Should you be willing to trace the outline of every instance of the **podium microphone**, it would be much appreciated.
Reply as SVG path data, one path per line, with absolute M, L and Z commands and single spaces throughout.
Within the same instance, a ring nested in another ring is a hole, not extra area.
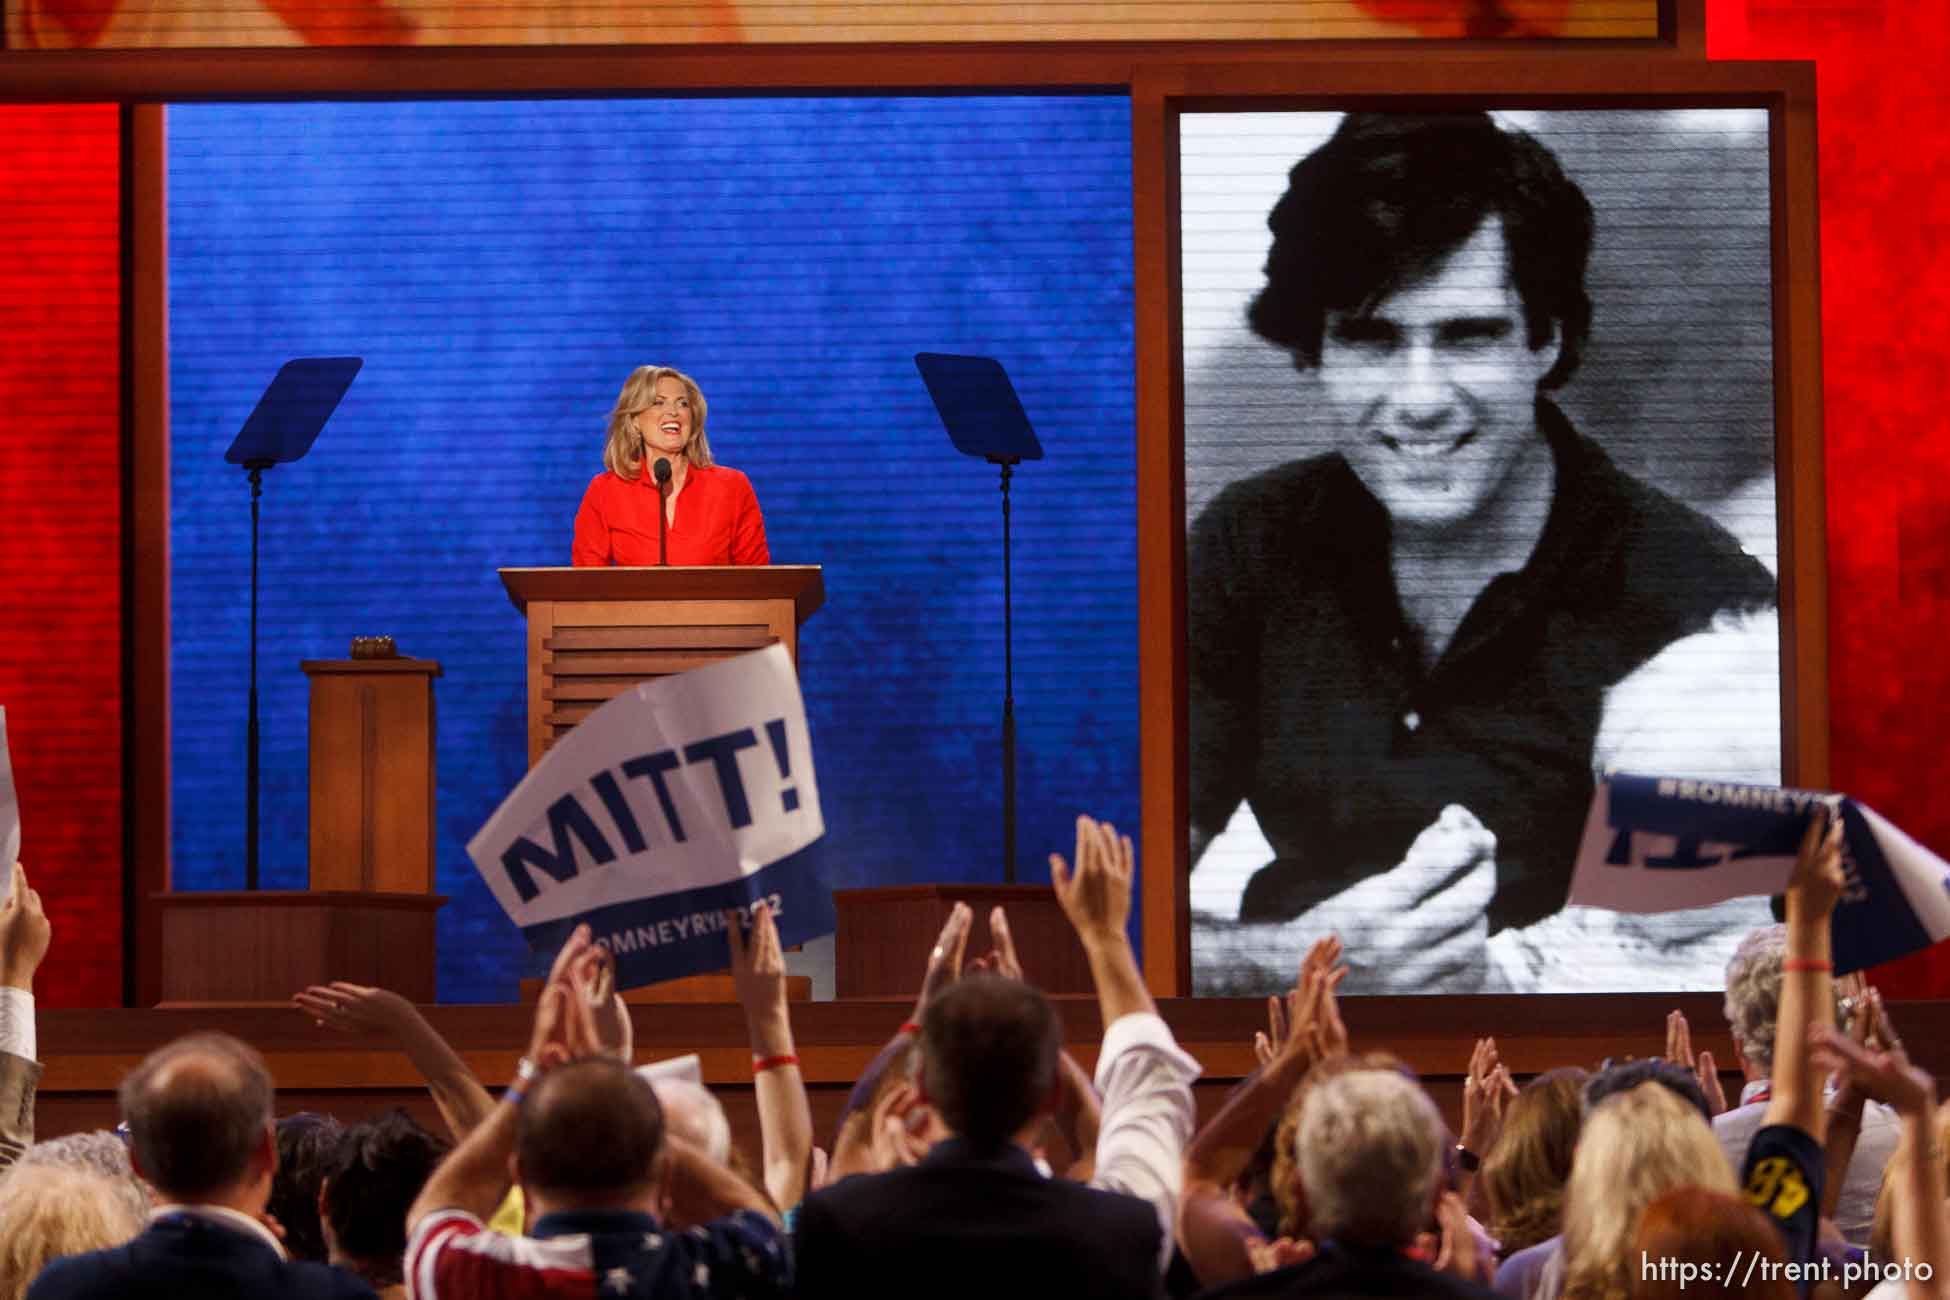
M 653 474 L 659 490 L 658 522 L 659 526 L 659 566 L 667 566 L 666 517 L 667 506 L 665 496 L 673 473 L 668 459 L 660 457 L 653 464 Z

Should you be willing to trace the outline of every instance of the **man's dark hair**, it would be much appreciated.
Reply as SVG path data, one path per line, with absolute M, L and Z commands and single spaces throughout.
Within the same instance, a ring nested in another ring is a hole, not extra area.
M 1694 1072 L 1674 1063 L 1657 1057 L 1604 1066 L 1586 1081 L 1583 1091 L 1583 1106 L 1587 1114 L 1608 1097 L 1629 1091 L 1646 1082 L 1656 1082 L 1697 1108 L 1710 1125 L 1714 1116 Z
M 325 1171 L 324 1213 L 342 1258 L 389 1267 L 391 1276 L 366 1278 L 376 1286 L 395 1282 L 406 1247 L 405 1222 L 409 1209 L 436 1167 L 452 1148 L 449 1142 L 425 1129 L 403 1110 L 395 1109 L 368 1121 L 344 1129 Z
M 516 1151 L 523 1180 L 543 1193 L 572 1201 L 600 1202 L 630 1195 L 652 1182 L 654 1162 L 663 1145 L 664 1125 L 662 1111 L 651 1085 L 620 1062 L 609 1058 L 586 1058 L 550 1071 L 536 1084 L 521 1106 Z
M 1539 387 L 1560 387 L 1576 370 L 1589 334 L 1592 306 L 1584 281 L 1595 226 L 1591 204 L 1551 152 L 1526 132 L 1501 128 L 1484 112 L 1454 114 L 1350 113 L 1329 140 L 1292 168 L 1287 191 L 1267 217 L 1274 239 L 1265 268 L 1267 283 L 1248 309 L 1249 324 L 1262 338 L 1289 349 L 1306 367 L 1319 364 L 1327 312 L 1360 312 L 1420 278 L 1469 239 L 1489 216 L 1501 218 L 1514 285 L 1524 308 L 1529 347 L 1548 344 L 1555 326 L 1562 343 L 1559 357 Z
M 922 1018 L 921 1047 L 924 1090 L 950 1129 L 978 1148 L 998 1148 L 1024 1127 L 1047 1101 L 1055 1082 L 1062 1032 L 1055 1012 L 1041 991 L 1020 981 L 993 976 L 976 976 L 953 983 L 929 1003 Z
M 274 1092 L 270 1074 L 258 1052 L 226 1033 L 202 1033 L 179 1039 L 151 1053 L 123 1082 L 118 1093 L 122 1114 L 130 1129 L 132 1155 L 141 1174 L 169 1199 L 195 1201 L 227 1189 L 245 1175 L 273 1114 Z
M 328 1258 L 318 1210 L 319 1191 L 344 1129 L 333 1116 L 302 1111 L 276 1121 L 278 1164 L 267 1209 L 285 1230 L 284 1244 L 291 1257 L 322 1263 Z

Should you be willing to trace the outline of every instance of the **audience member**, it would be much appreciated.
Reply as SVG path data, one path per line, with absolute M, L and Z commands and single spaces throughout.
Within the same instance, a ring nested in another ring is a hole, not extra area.
M 310 1297 L 371 1297 L 367 1285 L 329 1266 L 291 1260 L 265 1218 L 277 1158 L 271 1077 L 255 1051 L 227 1035 L 201 1034 L 178 1040 L 149 1055 L 124 1081 L 119 1098 L 131 1135 L 133 1165 L 155 1188 L 160 1201 L 146 1230 L 126 1245 L 54 1261 L 29 1290 L 30 1300 L 177 1300 L 190 1295 L 202 1300 L 271 1296 L 300 1300 Z
M 1882 1266 L 1895 1268 L 1877 1283 L 1876 1292 L 1883 1297 L 1909 1296 L 1911 1300 L 1939 1300 L 1950 1292 L 1950 1193 L 1944 1151 L 1945 1116 L 1938 1110 L 1935 1078 L 1912 1065 L 1899 1042 L 1885 1051 L 1867 1048 L 1819 1024 L 1811 1032 L 1819 1064 L 1845 1071 L 1849 1084 L 1896 1109 L 1903 1122 L 1898 1156 L 1889 1165 L 1889 1184 L 1884 1190 L 1889 1227 L 1887 1253 L 1881 1257 Z M 1749 1185 L 1749 1196 L 1755 1199 L 1759 1179 Z
M 762 1146 L 763 1186 L 775 1205 L 784 1212 L 796 1208 L 805 1196 L 812 1141 L 811 1110 L 793 1038 L 786 988 L 786 969 L 775 918 L 768 902 L 758 901 L 750 910 L 750 935 L 745 935 L 744 918 L 735 911 L 727 916 L 726 931 L 735 986 L 745 1015 L 753 1060 L 752 1067 Z
M 1353 1069 L 1336 1073 L 1310 1087 L 1301 1106 L 1296 1137 L 1299 1181 L 1307 1209 L 1307 1241 L 1295 1261 L 1207 1293 L 1213 1297 L 1400 1295 L 1431 1297 L 1489 1297 L 1492 1293 L 1466 1276 L 1479 1272 L 1472 1258 L 1450 1259 L 1449 1254 L 1474 1251 L 1474 1238 L 1463 1228 L 1460 1198 L 1444 1189 L 1446 1128 L 1430 1099 L 1415 1082 L 1393 1069 Z M 1454 1266 L 1454 1273 L 1416 1257 L 1427 1250 L 1418 1244 L 1432 1215 L 1442 1219 L 1444 1248 L 1434 1263 Z
M 722 1105 L 714 1094 L 701 1084 L 680 1078 L 657 1078 L 645 1076 L 661 1107 L 667 1132 L 690 1143 L 712 1159 L 729 1164 L 733 1153 L 730 1124 Z
M 1512 1102 L 1497 1140 L 1484 1156 L 1477 1181 L 1489 1218 L 1489 1229 L 1502 1258 L 1556 1236 L 1561 1232 L 1563 1196 L 1583 1120 L 1582 1089 L 1589 1075 L 1577 1067 L 1563 1067 L 1541 1074 L 1523 1087 Z
M 1534 1297 L 1562 1296 L 1567 1300 L 1597 1300 L 1628 1294 L 1634 1282 L 1632 1243 L 1641 1212 L 1657 1197 L 1678 1186 L 1698 1186 L 1731 1195 L 1736 1189 L 1732 1172 L 1703 1117 L 1667 1088 L 1651 1080 L 1600 1102 L 1585 1118 L 1564 1197 L 1562 1247 L 1559 1267 L 1546 1266 Z
M 931 1295 L 993 1295 L 1030 1285 L 1042 1293 L 1070 1296 L 1152 1296 L 1158 1289 L 1176 1209 L 1183 1149 L 1193 1119 L 1189 1085 L 1198 1068 L 1173 1042 L 1138 975 L 1126 930 L 1134 871 L 1130 842 L 1111 827 L 1079 817 L 1075 870 L 1053 855 L 1052 884 L 1089 960 L 1106 1029 L 1096 1078 L 1104 1097 L 1092 1187 L 1046 1177 L 1028 1151 L 1057 1095 L 1061 1031 L 1049 999 L 1019 979 L 984 973 L 952 983 L 924 1003 L 920 1027 L 921 1087 L 951 1134 L 911 1167 L 845 1179 L 806 1199 L 799 1212 L 797 1241 L 800 1294 L 810 1297 L 889 1293 L 923 1284 Z
M 267 1212 L 280 1228 L 282 1241 L 291 1258 L 323 1263 L 327 1260 L 327 1250 L 320 1219 L 319 1192 L 344 1130 L 334 1117 L 311 1112 L 299 1112 L 276 1120 L 278 1159 Z
M 90 1130 L 36 1142 L 21 1155 L 12 1172 L 49 1168 L 69 1169 L 98 1174 L 121 1185 L 126 1199 L 145 1219 L 152 1202 L 151 1189 L 135 1171 L 130 1159 L 128 1143 L 117 1133 L 109 1130 Z
M 1825 1175 L 1823 1146 L 1827 1125 L 1822 1083 L 1811 1058 L 1811 1043 L 1831 1039 L 1835 1008 L 1832 986 L 1832 914 L 1844 886 L 1841 817 L 1824 805 L 1811 816 L 1785 895 L 1787 939 L 1766 1110 L 1741 1165 L 1741 1181 L 1747 1198 L 1773 1219 L 1784 1238 L 1789 1262 L 1812 1265 L 1817 1261 L 1819 1222 Z
M 403 1260 L 406 1248 L 405 1222 L 408 1211 L 451 1145 L 424 1128 L 403 1111 L 398 1109 L 343 1130 L 325 1165 L 317 1205 L 330 1262 L 364 1279 L 385 1300 L 400 1300 L 405 1295 Z
M 660 1107 L 649 1084 L 603 1048 L 587 1000 L 553 977 L 538 1005 L 530 1047 L 500 1104 L 435 1173 L 410 1209 L 406 1275 L 416 1300 L 507 1294 L 585 1296 L 777 1295 L 789 1289 L 791 1266 L 783 1235 L 764 1195 L 682 1140 L 666 1135 Z M 527 1239 L 489 1233 L 483 1223 L 509 1190 L 512 1175 L 534 1220 Z M 573 933 L 556 970 L 571 969 L 591 944 L 588 926 Z M 680 1217 L 699 1226 L 683 1232 L 666 1231 L 659 1217 Z
M 30 1284 L 51 1260 L 124 1244 L 142 1230 L 147 1210 L 146 1202 L 129 1194 L 129 1184 L 81 1169 L 47 1166 L 12 1172 L 0 1179 L 0 1300 L 21 1300 Z
M 1283 998 L 1269 999 L 1269 1031 L 1254 1040 L 1260 1066 L 1191 1142 L 1185 1158 L 1183 1199 L 1177 1229 L 1180 1248 L 1198 1282 L 1208 1287 L 1250 1276 L 1273 1245 L 1274 1233 L 1250 1212 L 1255 1189 L 1240 1184 L 1268 1130 L 1279 1124 L 1283 1113 L 1297 1114 L 1297 1092 L 1322 1062 L 1345 1056 L 1348 1043 L 1333 992 L 1345 974 L 1337 938 L 1317 940 L 1302 961 L 1295 985 Z M 1280 1224 L 1289 1239 L 1304 1233 L 1304 1224 Z M 1291 1160 L 1283 1167 L 1276 1154 L 1272 1170 L 1291 1169 Z M 1276 1152 L 1281 1135 L 1291 1141 L 1291 1132 L 1283 1129 L 1275 1138 Z
M 1793 1300 L 1795 1292 L 1785 1273 L 1786 1260 L 1779 1234 L 1758 1210 L 1738 1196 L 1697 1186 L 1683 1186 L 1662 1194 L 1647 1205 L 1640 1216 L 1628 1262 L 1633 1300 Z
M 1692 1107 L 1709 1126 L 1714 1113 L 1694 1072 L 1676 1063 L 1657 1058 L 1627 1060 L 1614 1064 L 1607 1062 L 1586 1081 L 1583 1093 L 1583 1106 L 1587 1115 L 1606 1099 L 1632 1091 L 1646 1083 L 1656 1083 L 1679 1100 Z
M 33 1140 L 35 1092 L 41 1071 L 37 1053 L 33 978 L 51 942 L 51 928 L 38 893 L 30 887 L 23 866 L 13 862 L 11 890 L 5 903 L 0 905 L 0 1172 L 13 1163 Z
M 1738 1168 L 1768 1109 L 1787 934 L 1784 924 L 1755 929 L 1742 942 L 1727 965 L 1724 1008 L 1734 1041 L 1736 1061 L 1745 1078 L 1737 1105 L 1714 1118 L 1714 1130 L 1731 1163 Z M 1898 1115 L 1887 1106 L 1846 1095 L 1832 1099 L 1830 1112 L 1852 1126 L 1853 1148 L 1842 1175 L 1827 1198 L 1835 1225 L 1850 1243 L 1866 1246 L 1872 1227 L 1875 1202 L 1884 1170 L 1896 1148 L 1902 1130 Z

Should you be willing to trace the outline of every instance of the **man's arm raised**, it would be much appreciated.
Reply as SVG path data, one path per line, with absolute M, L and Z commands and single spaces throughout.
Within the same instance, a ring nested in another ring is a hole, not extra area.
M 1181 1185 L 1183 1153 L 1196 1116 L 1190 1086 L 1201 1070 L 1197 1062 L 1177 1047 L 1141 978 L 1127 932 L 1135 870 L 1132 842 L 1109 825 L 1078 817 L 1074 871 L 1057 855 L 1050 856 L 1052 880 L 1059 903 L 1085 948 L 1100 1004 L 1105 1033 L 1095 1076 L 1103 1107 L 1092 1186 L 1138 1196 L 1151 1204 L 1159 1216 L 1161 1235 L 1160 1271 L 1168 1264 Z

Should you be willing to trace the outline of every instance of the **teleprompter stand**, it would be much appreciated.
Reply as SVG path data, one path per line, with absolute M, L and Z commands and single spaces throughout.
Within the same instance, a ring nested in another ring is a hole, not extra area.
M 1010 514 L 1010 484 L 1014 467 L 1024 460 L 1041 460 L 1044 453 L 1002 364 L 991 358 L 919 352 L 914 358 L 954 447 L 963 453 L 999 466 L 1003 531 L 1005 675 L 1002 715 L 1003 849 L 1004 882 L 1015 884 L 1017 844 L 1016 743 L 1013 697 L 1013 650 Z
M 250 486 L 251 536 L 249 664 L 247 715 L 246 838 L 246 890 L 259 889 L 260 740 L 257 683 L 259 518 L 264 471 L 300 459 L 308 452 L 361 367 L 360 357 L 297 358 L 283 365 L 225 454 L 225 461 L 245 468 Z

